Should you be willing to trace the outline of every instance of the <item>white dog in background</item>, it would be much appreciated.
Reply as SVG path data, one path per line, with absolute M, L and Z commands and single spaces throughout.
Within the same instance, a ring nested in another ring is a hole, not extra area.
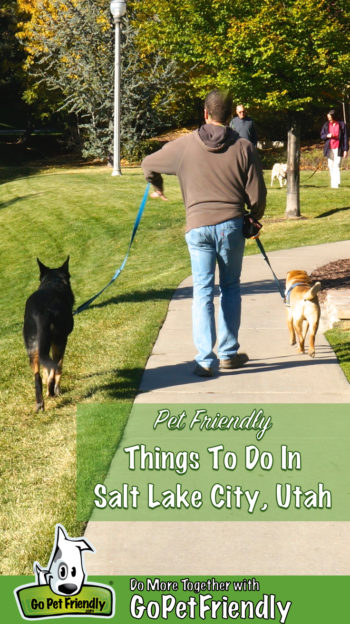
M 273 166 L 271 174 L 271 186 L 273 186 L 274 179 L 277 178 L 280 184 L 280 187 L 287 183 L 287 164 L 285 163 L 275 163 Z

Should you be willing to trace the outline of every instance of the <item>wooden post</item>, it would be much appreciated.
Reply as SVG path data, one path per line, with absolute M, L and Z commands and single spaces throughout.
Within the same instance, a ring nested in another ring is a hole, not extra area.
M 287 190 L 286 215 L 287 218 L 295 218 L 300 217 L 300 175 L 299 171 L 300 161 L 300 123 L 296 116 L 291 119 L 290 126 L 288 133 L 287 164 Z

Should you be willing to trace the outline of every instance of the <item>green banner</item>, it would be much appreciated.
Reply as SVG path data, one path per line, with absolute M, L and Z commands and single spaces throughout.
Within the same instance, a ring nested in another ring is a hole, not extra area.
M 25 619 L 34 619 L 72 615 L 92 615 L 100 617 L 110 617 L 113 613 L 114 603 L 113 594 L 110 588 L 100 586 L 89 583 L 84 585 L 78 595 L 66 596 L 58 595 L 52 592 L 49 586 L 27 585 L 17 589 L 16 596 L 19 609 Z
M 129 624 L 137 622 L 196 622 L 275 622 L 291 624 L 327 624 L 348 621 L 348 596 L 350 588 L 350 577 L 308 576 L 264 576 L 260 577 L 210 576 L 189 577 L 185 575 L 164 577 L 90 577 L 92 581 L 112 586 L 115 592 L 116 600 L 115 614 L 109 621 L 124 624 Z M 23 621 L 15 599 L 15 588 L 31 581 L 31 577 L 0 577 L 0 584 L 2 621 L 11 624 L 18 624 Z M 92 622 L 91 617 L 97 614 L 76 617 L 66 616 L 63 621 L 69 623 Z M 41 620 L 51 622 L 54 616 Z
M 96 471 L 96 459 L 103 444 L 103 428 L 98 426 L 100 418 L 109 432 L 113 431 L 113 422 L 118 423 L 118 407 L 114 405 L 78 406 L 78 468 L 77 491 L 79 519 L 87 519 L 92 511 L 92 520 L 221 521 L 303 521 L 350 520 L 350 427 L 347 405 L 281 404 L 258 405 L 192 404 L 161 405 L 134 405 L 125 430 L 109 469 Z

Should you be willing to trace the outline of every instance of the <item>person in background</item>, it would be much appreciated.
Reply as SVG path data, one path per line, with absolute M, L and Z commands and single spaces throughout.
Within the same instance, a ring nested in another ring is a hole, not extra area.
M 348 149 L 349 145 L 346 124 L 342 121 L 338 121 L 334 108 L 327 113 L 327 120 L 321 130 L 321 139 L 325 140 L 324 150 L 324 154 L 328 159 L 328 166 L 330 174 L 331 188 L 338 188 L 340 184 L 340 166 L 342 157 L 346 158 L 348 154 Z
M 154 192 L 165 201 L 162 174 L 176 175 L 179 181 L 186 210 L 186 239 L 191 260 L 193 283 L 193 297 L 192 316 L 193 338 L 197 351 L 194 374 L 204 377 L 212 377 L 219 359 L 220 369 L 233 369 L 241 367 L 249 359 L 245 353 L 238 353 L 238 336 L 241 314 L 240 278 L 245 240 L 243 233 L 243 218 L 246 203 L 254 219 L 258 219 L 264 214 L 266 199 L 266 189 L 257 151 L 250 141 L 242 138 L 227 125 L 232 114 L 232 98 L 226 93 L 215 89 L 207 95 L 204 104 L 204 124 L 197 130 L 168 143 L 160 150 L 146 157 L 141 163 L 146 180 L 154 186 Z M 213 351 L 216 341 L 216 328 L 214 308 L 214 285 L 216 263 L 219 269 L 220 301 L 217 355 Z
M 258 139 L 253 119 L 246 115 L 246 109 L 242 104 L 238 104 L 236 108 L 236 116 L 232 119 L 230 123 L 230 127 L 238 133 L 240 137 L 249 140 L 256 148 Z

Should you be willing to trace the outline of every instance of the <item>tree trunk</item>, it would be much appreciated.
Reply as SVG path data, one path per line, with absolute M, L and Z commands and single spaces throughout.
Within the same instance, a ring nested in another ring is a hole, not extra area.
M 300 159 L 300 123 L 296 116 L 291 121 L 288 133 L 287 170 L 287 191 L 286 216 L 288 218 L 293 218 L 300 217 L 300 195 L 299 191 L 300 181 L 299 169 Z

